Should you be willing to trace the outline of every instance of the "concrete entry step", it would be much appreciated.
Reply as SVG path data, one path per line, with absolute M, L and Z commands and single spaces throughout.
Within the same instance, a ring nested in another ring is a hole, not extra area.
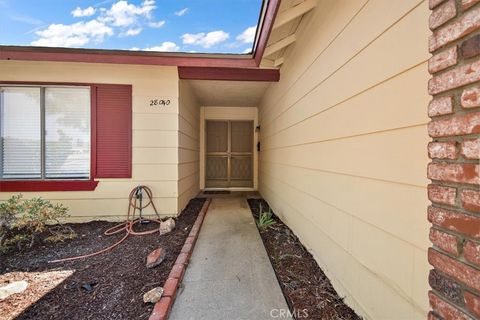
M 256 198 L 261 198 L 260 194 L 256 191 L 241 191 L 219 190 L 204 190 L 199 193 L 197 197 L 202 198 Z
M 245 198 L 245 196 L 213 199 L 203 225 L 182 284 L 170 315 L 170 319 L 182 320 L 195 319 L 253 319 L 278 319 L 279 310 L 289 310 L 273 270 Z

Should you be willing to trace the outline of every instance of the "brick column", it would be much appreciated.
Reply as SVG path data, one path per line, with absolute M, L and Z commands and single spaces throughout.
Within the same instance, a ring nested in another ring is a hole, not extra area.
M 433 54 L 428 64 L 429 71 L 433 76 L 428 85 L 428 89 L 433 98 L 428 107 L 428 114 L 431 118 L 428 128 L 428 132 L 433 141 L 428 144 L 428 154 L 431 159 L 427 171 L 428 178 L 432 180 L 428 188 L 428 196 L 432 204 L 428 209 L 428 219 L 432 224 L 430 231 L 430 239 L 433 244 L 428 253 L 428 261 L 434 267 L 429 276 L 429 282 L 432 289 L 428 294 L 432 310 L 429 314 L 429 319 L 480 319 L 480 134 L 480 0 L 429 0 L 431 12 L 429 24 L 433 32 L 429 40 L 429 51 Z

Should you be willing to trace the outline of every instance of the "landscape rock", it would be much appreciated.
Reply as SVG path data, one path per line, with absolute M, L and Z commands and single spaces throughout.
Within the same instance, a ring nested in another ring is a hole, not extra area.
M 92 291 L 93 289 L 97 284 L 96 282 L 91 282 L 93 283 L 86 283 L 82 285 L 82 289 L 86 290 L 88 292 Z
M 13 294 L 20 293 L 26 290 L 28 286 L 28 285 L 27 281 L 21 280 L 23 281 L 15 281 L 8 284 L 4 286 L 0 287 L 0 298 L 1 300 L 5 299 L 11 295 Z
M 166 250 L 165 250 L 162 248 L 157 248 L 148 255 L 146 259 L 146 267 L 148 268 L 152 268 L 157 266 L 162 263 L 166 255 Z
M 160 235 L 166 234 L 170 232 L 174 229 L 175 225 L 175 220 L 172 218 L 170 218 L 166 220 L 161 222 L 160 227 Z
M 163 292 L 163 288 L 161 287 L 157 287 L 155 288 L 154 288 L 143 295 L 143 299 L 145 303 L 155 303 L 159 301 L 162 296 Z

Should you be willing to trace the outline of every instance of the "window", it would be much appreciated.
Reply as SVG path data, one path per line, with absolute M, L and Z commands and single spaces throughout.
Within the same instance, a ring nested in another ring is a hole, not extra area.
M 74 179 L 90 179 L 91 136 L 90 119 L 91 102 L 90 97 L 90 87 L 42 86 L 0 86 L 0 180 L 51 180 Z

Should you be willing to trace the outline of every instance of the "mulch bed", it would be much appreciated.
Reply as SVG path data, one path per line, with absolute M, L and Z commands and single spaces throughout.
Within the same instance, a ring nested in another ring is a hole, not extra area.
M 296 312 L 298 315 L 297 319 L 320 319 L 324 320 L 341 319 L 361 319 L 351 308 L 346 305 L 336 292 L 328 279 L 318 265 L 313 257 L 305 248 L 291 230 L 273 213 L 272 217 L 276 223 L 265 229 L 259 231 L 285 297 L 292 313 Z M 258 220 L 260 204 L 262 205 L 262 211 L 268 211 L 269 207 L 267 202 L 262 199 L 247 199 L 254 218 Z
M 124 232 L 106 237 L 103 232 L 117 223 L 102 221 L 95 221 L 87 223 L 69 224 L 77 234 L 77 238 L 64 243 L 52 244 L 35 243 L 32 248 L 22 252 L 14 251 L 0 256 L 0 286 L 12 281 L 25 280 L 29 282 L 28 288 L 22 294 L 15 294 L 0 302 L 0 319 L 93 319 L 97 320 L 108 319 L 148 319 L 154 306 L 143 302 L 143 294 L 154 287 L 163 286 L 193 224 L 206 199 L 193 199 L 176 221 L 176 228 L 171 232 L 161 236 L 155 234 L 140 236 L 131 236 L 121 244 L 109 252 L 89 258 L 68 262 L 49 264 L 48 261 L 94 252 L 114 243 L 124 236 Z M 145 266 L 146 255 L 158 247 L 167 249 L 165 260 L 158 266 L 149 270 Z M 137 226 L 136 230 L 152 228 L 158 225 Z

